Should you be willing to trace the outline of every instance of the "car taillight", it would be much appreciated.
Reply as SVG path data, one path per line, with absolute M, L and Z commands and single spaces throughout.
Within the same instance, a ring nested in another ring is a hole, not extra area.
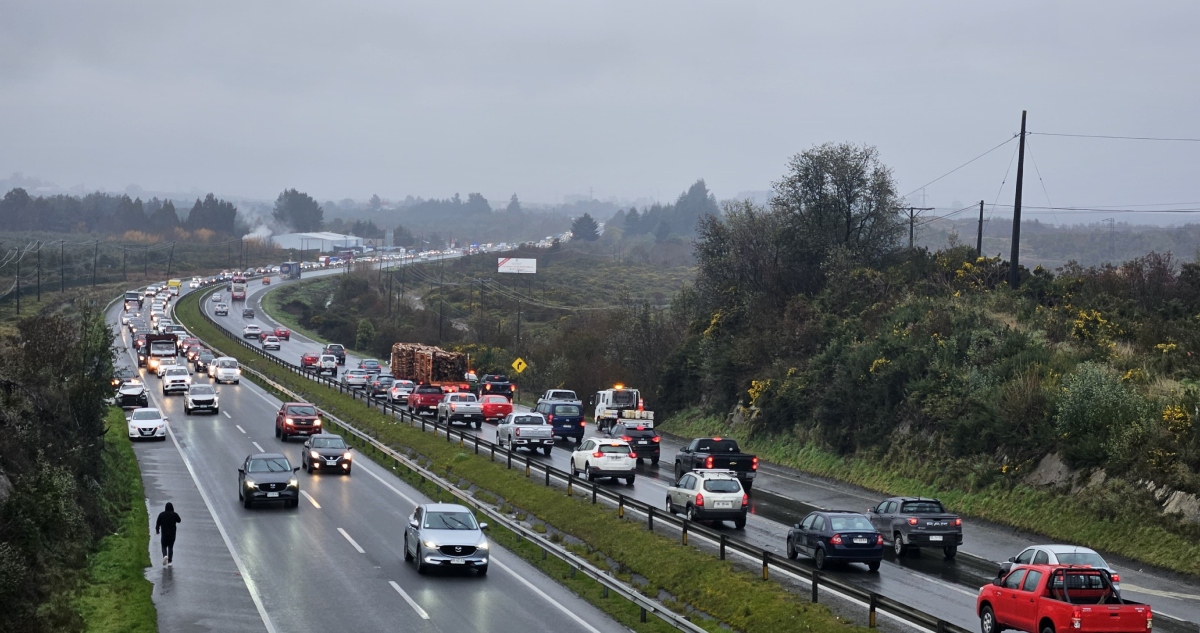
M 627 442 L 632 441 L 632 438 L 633 437 L 625 435 L 627 436 L 621 436 L 621 439 Z
M 908 524 L 913 526 L 917 525 L 918 521 L 916 517 L 910 517 L 908 520 Z
M 485 384 L 485 390 L 489 390 L 490 392 L 491 386 L 490 384 L 489 384 Z
M 876 545 L 880 545 L 881 547 L 884 543 L 884 540 L 882 534 L 877 534 Z
M 637 458 L 637 454 L 633 452 L 629 452 L 629 457 L 635 459 Z
M 702 494 L 698 492 L 695 498 L 695 504 L 698 506 L 703 507 L 704 505 L 704 498 Z
M 1082 612 L 1077 609 L 1073 611 L 1071 622 L 1071 627 L 1074 629 L 1081 629 L 1081 620 Z
M 834 534 L 830 539 L 829 542 L 834 545 L 842 545 L 843 541 L 842 537 L 838 534 Z
M 452 412 L 455 411 L 456 411 L 456 405 L 454 404 L 450 404 L 450 408 Z M 518 435 L 519 433 L 519 428 L 518 430 Z
M 553 421 L 553 414 L 549 414 L 547 420 L 548 418 L 548 422 L 552 423 Z
M 957 527 L 961 527 L 962 523 L 962 522 L 961 518 L 956 518 L 953 524 Z
M 603 457 L 603 453 L 602 453 L 598 451 L 592 454 L 592 456 L 596 458 L 600 458 Z
M 653 435 L 652 440 L 654 443 L 659 443 L 661 439 L 659 436 L 654 436 Z
M 1112 582 L 1120 582 L 1120 578 L 1119 574 L 1113 573 L 1112 575 L 1111 573 L 1111 578 Z
M 758 466 L 758 457 L 753 457 L 752 460 L 752 464 L 751 466 L 752 470 L 757 470 Z
M 1152 630 L 1152 612 L 1148 607 L 1146 614 L 1146 630 Z
M 748 494 L 744 493 L 743 492 L 742 505 L 743 506 L 748 506 L 749 502 Z
M 714 459 L 712 456 L 708 456 L 705 460 L 705 468 L 709 469 L 713 468 L 714 463 Z
M 520 438 L 522 429 L 518 428 L 517 427 L 515 434 L 518 438 L 519 436 Z M 599 454 L 596 455 L 599 456 Z
M 584 427 L 586 425 L 586 421 L 581 421 L 580 423 L 580 427 Z

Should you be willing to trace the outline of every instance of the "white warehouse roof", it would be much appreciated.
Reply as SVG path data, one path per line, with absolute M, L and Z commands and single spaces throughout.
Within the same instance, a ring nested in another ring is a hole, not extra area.
M 363 245 L 363 239 L 359 237 L 328 232 L 308 232 L 277 235 L 272 236 L 271 241 L 280 248 L 288 249 L 318 250 L 322 252 L 328 252 Z

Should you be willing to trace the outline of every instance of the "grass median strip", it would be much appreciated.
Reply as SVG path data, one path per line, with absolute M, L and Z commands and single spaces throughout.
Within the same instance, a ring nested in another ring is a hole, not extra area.
M 102 497 L 111 514 L 117 517 L 117 531 L 101 540 L 99 548 L 89 559 L 87 577 L 76 602 L 88 631 L 94 633 L 151 633 L 157 631 L 157 612 L 152 600 L 152 585 L 144 576 L 144 569 L 151 565 L 149 554 L 149 523 L 139 467 L 132 448 L 126 436 L 125 415 L 118 409 L 112 409 L 108 416 L 103 456 L 105 476 Z
M 679 545 L 675 539 L 647 531 L 641 524 L 618 518 L 614 510 L 565 495 L 560 489 L 542 486 L 525 477 L 522 469 L 509 470 L 502 464 L 474 456 L 454 443 L 404 425 L 354 399 L 296 375 L 238 346 L 235 340 L 200 317 L 197 299 L 189 294 L 175 309 L 182 322 L 201 338 L 220 347 L 283 386 L 303 395 L 329 412 L 352 423 L 392 447 L 411 450 L 430 461 L 432 470 L 459 478 L 518 507 L 558 530 L 587 544 L 624 569 L 645 579 L 650 587 L 661 588 L 681 603 L 710 615 L 737 631 L 846 631 L 849 624 L 831 614 L 824 605 L 815 605 L 775 584 L 690 547 Z M 607 601 L 591 601 L 609 612 Z M 714 631 L 721 626 L 711 621 L 704 625 Z

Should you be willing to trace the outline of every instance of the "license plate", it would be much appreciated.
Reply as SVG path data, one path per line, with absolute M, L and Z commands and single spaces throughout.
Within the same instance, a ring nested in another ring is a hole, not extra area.
M 726 501 L 718 501 L 714 503 L 716 508 L 732 508 L 732 502 Z
M 279 493 L 277 492 L 268 492 L 267 495 L 268 498 L 275 498 L 279 497 Z
M 940 535 L 933 535 L 929 537 L 930 542 L 931 541 L 942 541 L 943 537 Z
M 868 543 L 868 539 L 864 538 L 854 538 L 852 543 L 859 544 L 866 544 Z
M 466 561 L 461 559 L 453 559 L 449 562 L 453 565 L 464 565 Z
M 334 466 L 338 463 L 337 462 L 336 460 L 327 460 L 327 466 Z
M 639 443 L 637 444 L 642 444 L 642 445 L 650 443 L 646 440 L 641 440 L 637 442 Z
M 617 460 L 622 459 L 622 456 L 611 455 L 606 458 L 609 460 Z
M 572 424 L 564 424 L 563 427 L 566 428 L 573 428 L 574 425 Z
M 299 435 L 303 435 L 308 434 L 308 431 L 304 430 L 297 430 L 297 434 Z

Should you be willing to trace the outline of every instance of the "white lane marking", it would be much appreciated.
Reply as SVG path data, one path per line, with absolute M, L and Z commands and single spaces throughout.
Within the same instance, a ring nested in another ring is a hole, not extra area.
M 342 528 L 338 527 L 337 530 L 354 548 L 357 552 L 361 554 L 365 554 L 365 550 Z
M 552 605 L 573 619 L 583 627 L 593 633 L 601 633 L 595 628 L 579 616 L 574 613 L 568 608 L 552 598 L 535 585 L 504 564 L 498 561 L 493 553 L 491 557 L 491 563 L 496 565 L 508 573 L 544 599 Z
M 232 416 L 226 411 L 222 412 L 227 418 L 232 419 Z
M 235 424 L 235 426 L 241 433 L 245 434 L 246 432 L 243 428 L 238 425 Z
M 417 604 L 395 581 L 389 581 L 389 583 L 402 597 L 417 613 L 422 618 L 427 620 L 431 619 L 428 613 Z
M 320 509 L 321 507 L 319 503 L 311 496 L 306 491 L 302 490 L 300 492 L 315 508 Z
M 1129 591 L 1147 594 L 1159 597 L 1172 598 L 1183 600 L 1200 600 L 1200 595 L 1152 589 L 1142 587 L 1126 582 L 1120 583 L 1122 591 Z
M 260 597 L 255 584 L 237 552 L 225 528 L 219 519 L 207 494 L 202 486 L 190 461 L 184 453 L 171 427 L 168 425 L 167 432 L 180 455 L 221 535 L 234 561 L 240 575 L 244 582 L 268 633 L 277 633 Z
M 418 505 L 416 501 L 393 486 L 378 475 L 374 473 L 369 469 L 365 469 L 365 472 L 376 479 L 385 486 L 414 506 Z
M 261 454 L 262 453 L 266 451 L 256 442 L 251 441 L 253 442 L 252 443 L 258 450 Z

